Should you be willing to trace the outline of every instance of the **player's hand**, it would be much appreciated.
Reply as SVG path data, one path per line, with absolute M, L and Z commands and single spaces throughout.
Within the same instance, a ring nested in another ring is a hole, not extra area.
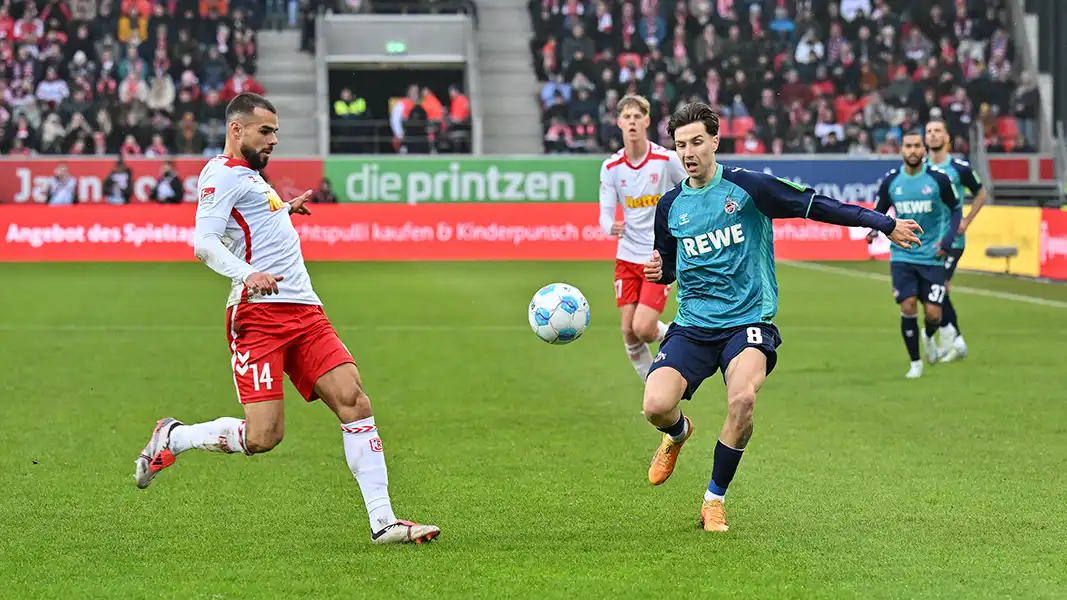
M 879 232 L 875 230 L 871 230 L 866 236 L 866 240 L 868 244 L 873 243 L 877 238 L 877 236 Z
M 922 234 L 923 230 L 914 220 L 906 219 L 897 219 L 894 230 L 888 237 L 894 243 L 903 248 L 909 249 L 913 247 L 921 246 L 921 242 L 917 234 Z
M 290 208 L 289 210 L 290 214 L 310 215 L 311 211 L 304 205 L 311 199 L 314 191 L 308 190 L 288 203 Z
M 250 294 L 259 294 L 266 295 L 277 294 L 279 291 L 278 283 L 285 278 L 282 276 L 275 276 L 267 273 L 257 272 L 248 276 L 244 282 Z
M 612 226 L 610 230 L 610 236 L 620 236 L 623 234 L 625 227 L 624 221 L 616 221 Z
M 662 260 L 658 251 L 654 249 L 652 258 L 644 264 L 644 274 L 647 280 L 654 283 L 658 282 L 662 277 Z
M 968 228 L 969 228 L 970 222 L 965 219 L 961 221 L 958 230 L 958 234 L 961 235 L 965 234 Z

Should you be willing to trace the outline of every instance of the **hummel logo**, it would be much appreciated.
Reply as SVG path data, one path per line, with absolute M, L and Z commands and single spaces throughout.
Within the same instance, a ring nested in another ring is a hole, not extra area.
M 667 355 L 663 352 L 658 352 L 653 362 L 657 363 L 665 359 Z
M 688 213 L 683 213 L 679 218 L 679 225 L 684 225 L 689 223 Z

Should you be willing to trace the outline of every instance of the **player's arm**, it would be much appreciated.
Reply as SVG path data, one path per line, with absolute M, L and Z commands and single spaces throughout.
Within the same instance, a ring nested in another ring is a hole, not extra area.
M 617 209 L 618 197 L 613 178 L 607 168 L 606 161 L 602 166 L 600 172 L 599 200 L 600 208 L 599 224 L 607 235 L 618 236 L 623 233 L 623 222 L 616 222 L 615 217 Z
M 238 181 L 222 181 L 217 177 L 210 177 L 200 180 L 198 193 L 199 199 L 197 210 L 194 237 L 194 249 L 196 257 L 217 273 L 228 278 L 244 282 L 256 271 L 251 265 L 239 259 L 224 246 L 223 239 L 230 216 L 236 202 L 241 193 L 241 188 Z
M 657 203 L 654 224 L 654 255 L 652 260 L 645 265 L 646 278 L 655 283 L 666 285 L 673 283 L 676 279 L 676 264 L 677 240 L 670 231 L 668 219 L 671 205 L 677 194 L 676 188 L 667 194 Z
M 953 184 L 947 174 L 937 171 L 931 170 L 930 173 L 938 184 L 940 200 L 950 209 L 950 223 L 945 235 L 940 242 L 940 252 L 950 248 L 958 235 L 962 218 L 962 203 Z
M 883 214 L 887 214 L 889 209 L 892 205 L 890 190 L 891 183 L 897 171 L 893 170 L 884 177 L 877 193 L 876 204 L 874 208 L 875 211 Z M 877 236 L 877 231 L 872 229 L 867 236 L 867 240 L 869 243 L 874 241 Z
M 749 172 L 738 179 L 744 180 L 751 176 L 757 180 L 742 185 L 745 189 L 756 188 L 749 192 L 760 211 L 769 218 L 802 218 L 840 226 L 869 228 L 884 233 L 892 242 L 909 249 L 913 243 L 918 244 L 920 239 L 913 232 L 922 230 L 915 221 L 894 219 L 885 214 L 854 204 L 846 204 L 824 195 L 817 194 L 814 189 L 766 174 Z
M 967 215 L 962 221 L 958 231 L 961 234 L 965 233 L 979 212 L 984 206 L 987 199 L 987 192 L 982 183 L 980 178 L 969 165 L 960 162 L 956 162 L 955 166 L 960 176 L 961 183 L 973 196 L 971 207 Z M 960 201 L 962 205 L 962 199 Z

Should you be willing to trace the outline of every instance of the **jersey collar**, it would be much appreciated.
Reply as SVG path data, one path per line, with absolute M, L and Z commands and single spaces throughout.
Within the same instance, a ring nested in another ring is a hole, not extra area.
M 696 189 L 689 186 L 689 177 L 685 178 L 682 183 L 682 191 L 686 194 L 694 194 L 703 192 L 715 187 L 721 182 L 724 168 L 723 165 L 716 163 L 716 172 L 706 187 Z

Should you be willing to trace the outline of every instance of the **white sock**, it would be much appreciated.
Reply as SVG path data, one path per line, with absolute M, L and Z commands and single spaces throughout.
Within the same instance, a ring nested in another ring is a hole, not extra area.
M 626 344 L 625 347 L 628 357 L 635 371 L 642 381 L 646 379 L 653 360 L 650 350 L 647 344 L 640 342 L 636 344 Z
M 944 324 L 939 329 L 940 333 L 943 338 L 947 335 L 948 337 L 952 338 L 956 337 L 957 333 L 956 328 L 951 324 Z
M 369 517 L 372 532 L 380 531 L 397 520 L 393 512 L 388 492 L 388 479 L 382 444 L 375 425 L 373 416 L 362 420 L 341 425 L 346 456 L 349 467 L 357 481 L 365 502 Z
M 171 431 L 169 447 L 172 453 L 176 455 L 194 448 L 210 452 L 233 453 L 245 453 L 245 420 L 229 417 L 223 417 L 209 422 L 177 426 Z
M 721 495 L 715 494 L 709 490 L 705 490 L 704 499 L 705 502 L 713 500 L 717 500 L 724 503 L 725 501 L 725 497 Z
M 658 334 L 656 342 L 662 342 L 668 330 L 669 326 L 668 324 L 661 321 L 657 323 L 658 330 Z

